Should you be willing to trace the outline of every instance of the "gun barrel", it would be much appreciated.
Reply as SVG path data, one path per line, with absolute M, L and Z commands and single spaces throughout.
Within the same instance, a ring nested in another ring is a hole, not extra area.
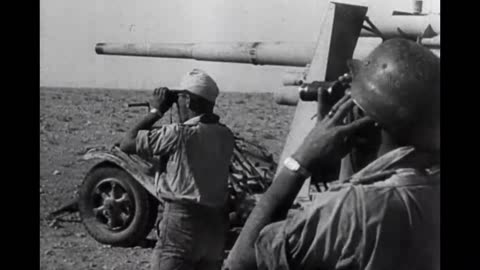
M 316 48 L 316 43 L 265 42 L 233 42 L 231 43 L 145 43 L 140 44 L 134 43 L 100 43 L 96 44 L 95 50 L 97 54 L 106 55 L 140 56 L 147 57 L 172 58 L 191 59 L 203 61 L 228 62 L 239 63 L 248 63 L 256 65 L 274 65 L 285 66 L 304 67 L 310 63 Z M 432 48 L 438 48 L 438 42 L 430 42 L 425 42 L 425 46 Z
M 192 59 L 204 61 L 233 62 L 238 63 L 248 63 L 256 65 L 270 65 L 293 66 L 303 67 L 309 63 L 314 53 L 315 47 L 315 43 L 296 43 L 274 42 L 237 42 L 235 43 L 190 43 L 186 44 L 168 43 L 123 44 L 117 43 L 98 43 L 95 48 L 96 54 L 111 55 L 138 56 L 152 57 Z
M 192 51 L 193 43 L 182 44 L 168 43 L 163 43 L 159 44 L 151 43 L 138 44 L 134 43 L 97 43 L 95 47 L 96 54 L 104 55 L 114 55 L 137 56 L 157 57 L 170 58 L 192 58 Z

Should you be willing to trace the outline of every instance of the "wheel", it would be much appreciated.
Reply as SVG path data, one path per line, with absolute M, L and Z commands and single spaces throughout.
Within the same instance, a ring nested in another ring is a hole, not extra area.
M 132 246 L 145 239 L 153 227 L 157 216 L 157 208 L 158 204 L 155 198 L 148 193 L 138 182 L 133 179 L 131 175 L 122 169 L 111 165 L 94 167 L 86 176 L 80 188 L 78 205 L 81 218 L 86 229 L 91 236 L 100 243 L 116 246 Z

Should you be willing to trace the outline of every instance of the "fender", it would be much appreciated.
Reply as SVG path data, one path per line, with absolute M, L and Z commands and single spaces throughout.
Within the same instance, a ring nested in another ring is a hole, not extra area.
M 137 155 L 129 155 L 122 151 L 116 146 L 109 148 L 104 146 L 89 149 L 83 156 L 83 160 L 99 159 L 104 160 L 93 167 L 96 167 L 106 162 L 112 163 L 120 167 L 126 171 L 152 195 L 157 198 L 155 184 L 155 168 L 153 164 L 143 159 Z

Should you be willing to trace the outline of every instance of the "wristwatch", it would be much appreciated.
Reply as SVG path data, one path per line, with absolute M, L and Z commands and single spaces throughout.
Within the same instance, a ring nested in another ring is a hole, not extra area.
M 159 115 L 157 116 L 162 116 L 161 112 L 157 109 L 156 108 L 152 108 L 150 111 L 150 113 L 153 113 Z
M 286 168 L 293 172 L 297 173 L 306 178 L 310 177 L 311 175 L 311 173 L 306 169 L 299 164 L 296 160 L 291 157 L 287 157 L 284 161 L 283 163 L 285 167 Z

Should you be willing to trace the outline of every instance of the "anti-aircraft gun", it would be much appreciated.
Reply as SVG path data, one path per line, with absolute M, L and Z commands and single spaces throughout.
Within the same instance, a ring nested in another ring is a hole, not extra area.
M 383 15 L 371 19 L 366 16 L 368 7 L 346 3 L 332 2 L 323 16 L 323 21 L 317 43 L 287 42 L 238 42 L 230 43 L 226 42 L 206 43 L 144 43 L 140 44 L 130 43 L 97 43 L 95 47 L 96 54 L 109 55 L 187 59 L 203 61 L 225 62 L 250 64 L 262 66 L 267 65 L 302 67 L 303 71 L 287 71 L 282 79 L 284 88 L 275 91 L 275 99 L 278 104 L 293 106 L 297 106 L 285 147 L 281 156 L 280 163 L 302 140 L 315 121 L 312 117 L 317 110 L 317 104 L 308 101 L 315 101 L 315 95 L 304 94 L 299 87 L 312 81 L 333 81 L 340 75 L 347 71 L 346 60 L 353 57 L 362 58 L 361 50 L 356 50 L 358 38 L 378 37 L 384 40 L 395 37 L 403 37 L 416 40 L 425 46 L 439 53 L 440 45 L 440 15 L 432 13 L 422 13 L 422 1 L 415 0 L 413 11 L 407 12 L 390 10 L 386 9 L 385 13 L 391 13 L 387 16 Z
M 323 82 L 322 87 L 330 87 L 336 79 L 347 71 L 346 59 L 363 57 L 356 49 L 360 37 L 377 37 L 383 40 L 398 37 L 413 39 L 438 53 L 440 48 L 440 14 L 422 12 L 422 1 L 415 0 L 413 11 L 396 11 L 384 6 L 368 5 L 353 3 L 359 1 L 338 1 L 330 3 L 321 18 L 317 43 L 261 42 L 214 43 L 196 43 L 182 44 L 168 43 L 132 44 L 98 43 L 95 48 L 96 54 L 111 55 L 189 59 L 204 61 L 243 63 L 258 65 L 273 65 L 303 67 L 304 72 L 287 72 L 283 82 L 285 87 L 276 96 L 276 103 L 297 106 L 285 145 L 278 164 L 279 164 L 296 149 L 319 118 L 315 113 L 321 109 L 316 101 L 315 94 L 302 92 L 303 87 L 314 81 Z M 251 254 L 240 254 L 235 250 L 245 250 L 245 246 L 253 247 L 254 239 L 248 238 L 256 233 L 242 233 L 245 232 L 257 232 L 266 224 L 273 221 L 258 218 L 259 211 L 254 210 L 248 220 L 227 261 L 227 265 L 233 270 L 240 266 L 244 269 L 253 269 Z M 352 170 L 345 158 L 338 166 L 339 179 L 351 176 Z M 308 180 L 298 194 L 297 199 L 308 199 L 310 183 Z M 384 9 L 381 16 L 366 16 L 369 9 Z M 282 205 L 292 205 L 286 201 Z

